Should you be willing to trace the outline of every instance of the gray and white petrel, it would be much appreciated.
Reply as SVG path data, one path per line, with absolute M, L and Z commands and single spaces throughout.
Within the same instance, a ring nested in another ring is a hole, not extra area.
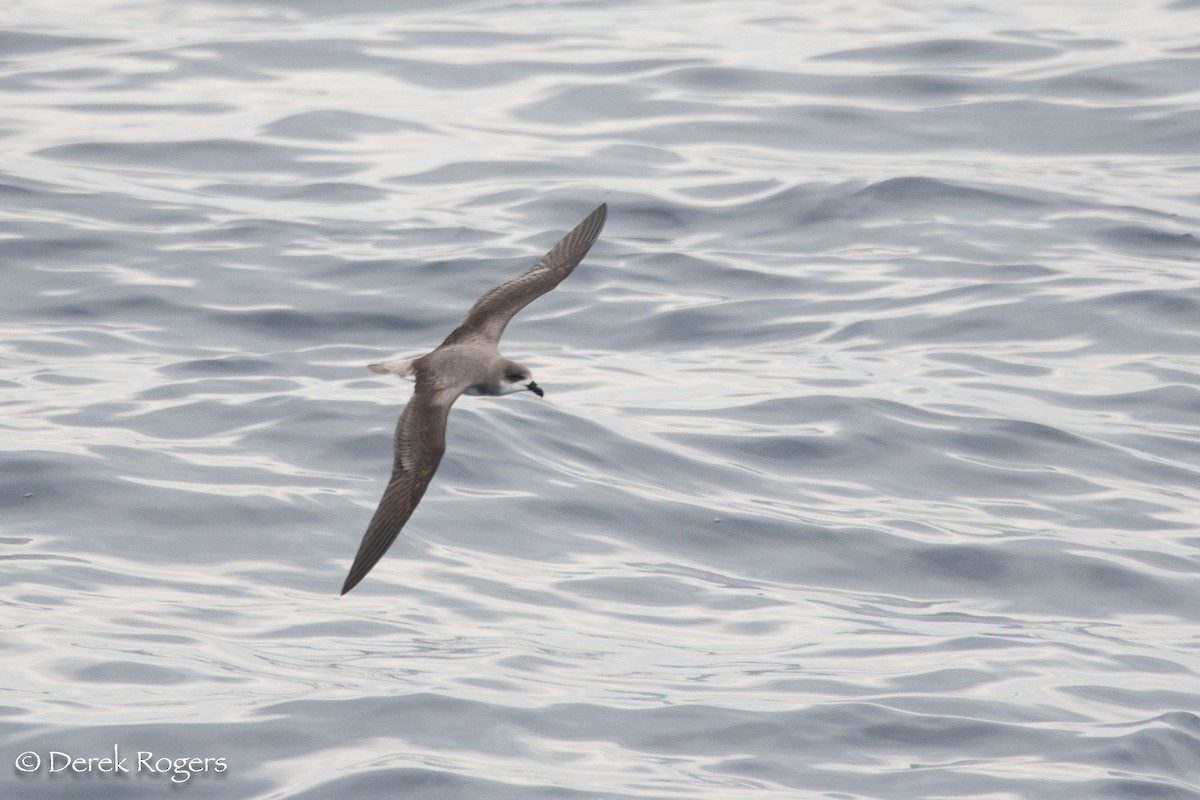
M 460 325 L 433 351 L 416 359 L 386 361 L 368 366 L 373 372 L 393 375 L 416 381 L 415 391 L 399 419 L 395 432 L 393 470 L 379 505 L 368 526 L 340 594 L 346 594 L 358 584 L 383 556 L 417 507 L 444 454 L 446 425 L 450 408 L 461 394 L 497 396 L 528 390 L 542 397 L 544 391 L 534 382 L 529 369 L 500 355 L 498 342 L 507 324 L 521 309 L 562 282 L 582 260 L 596 240 L 606 220 L 607 204 L 601 204 L 527 272 L 488 291 L 476 302 Z

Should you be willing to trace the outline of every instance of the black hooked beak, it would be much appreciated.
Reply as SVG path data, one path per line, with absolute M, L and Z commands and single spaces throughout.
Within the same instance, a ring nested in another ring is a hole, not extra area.
M 531 381 L 526 384 L 526 388 L 530 391 L 534 393 L 539 397 L 544 397 L 544 392 L 535 382 Z

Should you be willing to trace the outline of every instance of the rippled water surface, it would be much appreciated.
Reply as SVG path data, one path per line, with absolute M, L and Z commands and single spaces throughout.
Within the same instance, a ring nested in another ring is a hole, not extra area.
M 1200 4 L 1089 2 L 514 2 L 51 2 L 8 2 L 0 24 L 0 575 L 4 583 L 0 793 L 5 798 L 544 798 L 737 800 L 741 798 L 1200 798 L 1200 81 Z M 392 427 L 412 387 L 368 373 L 364 364 L 434 347 L 485 289 L 523 270 L 600 201 L 611 207 L 604 235 L 576 274 L 509 326 L 504 353 L 531 366 L 547 397 L 462 398 L 451 414 L 447 455 L 421 507 L 388 555 L 354 593 L 337 593 L 390 469 Z

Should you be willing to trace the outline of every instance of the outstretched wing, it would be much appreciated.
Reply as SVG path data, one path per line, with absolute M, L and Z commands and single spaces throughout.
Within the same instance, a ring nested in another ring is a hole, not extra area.
M 417 389 L 398 421 L 394 442 L 394 464 L 392 474 L 379 505 L 365 533 L 341 592 L 343 595 L 355 587 L 384 555 L 412 514 L 424 493 L 439 464 L 445 449 L 445 429 L 450 408 L 458 396 L 458 392 L 439 392 L 423 386 L 419 372 Z
M 462 322 L 446 339 L 441 347 L 474 338 L 486 339 L 494 344 L 498 342 L 506 326 L 513 316 L 536 298 L 550 291 L 566 278 L 581 261 L 597 238 L 606 220 L 607 204 L 602 204 L 559 242 L 533 267 L 523 274 L 490 290 L 479 299 Z

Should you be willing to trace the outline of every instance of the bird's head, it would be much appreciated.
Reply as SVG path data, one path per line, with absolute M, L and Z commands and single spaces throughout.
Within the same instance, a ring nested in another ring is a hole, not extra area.
M 533 380 L 529 369 L 513 361 L 505 361 L 502 367 L 503 371 L 499 381 L 500 394 L 509 394 L 527 390 L 532 392 L 540 397 L 544 397 L 544 392 Z

